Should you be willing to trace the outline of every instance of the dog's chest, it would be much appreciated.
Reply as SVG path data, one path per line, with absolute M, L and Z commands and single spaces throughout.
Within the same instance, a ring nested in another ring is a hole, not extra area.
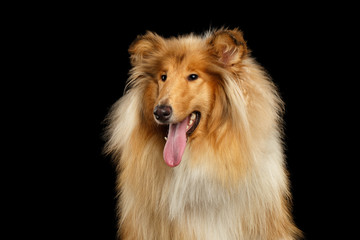
M 204 237 L 204 239 L 220 239 L 226 236 L 230 239 L 234 239 L 232 229 L 236 229 L 235 225 L 239 226 L 239 210 L 236 202 L 238 201 L 238 194 L 230 191 L 214 181 L 206 172 L 203 168 L 189 168 L 183 164 L 182 168 L 175 169 L 168 182 L 168 190 L 165 197 L 169 213 L 169 217 L 171 221 L 180 222 L 181 226 L 186 227 L 191 231 L 197 232 L 196 235 Z
M 167 194 L 171 215 L 176 215 L 191 207 L 202 208 L 214 207 L 219 208 L 233 199 L 232 192 L 222 186 L 206 168 L 206 166 L 190 166 L 189 161 L 185 160 L 178 167 L 174 168 L 172 174 L 169 175 L 168 183 L 169 189 Z M 186 153 L 184 157 L 188 157 Z

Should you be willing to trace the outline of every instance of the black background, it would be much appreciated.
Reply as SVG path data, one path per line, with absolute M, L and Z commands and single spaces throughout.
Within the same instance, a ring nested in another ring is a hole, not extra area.
M 345 234 L 339 224 L 345 222 L 337 199 L 343 195 L 347 195 L 347 191 L 337 178 L 344 175 L 338 167 L 338 134 L 342 131 L 334 122 L 334 116 L 344 112 L 340 103 L 333 98 L 333 92 L 338 90 L 337 64 L 332 60 L 343 44 L 337 36 L 345 36 L 344 23 L 337 20 L 340 9 L 312 5 L 274 6 L 228 6 L 203 6 L 197 7 L 176 3 L 172 6 L 161 6 L 143 5 L 137 6 L 110 6 L 94 4 L 59 6 L 46 6 L 45 10 L 38 10 L 36 6 L 19 19 L 13 16 L 9 19 L 17 23 L 9 36 L 14 45 L 10 60 L 19 63 L 23 67 L 14 71 L 13 79 L 21 75 L 22 82 L 13 82 L 16 93 L 22 97 L 12 110 L 14 114 L 21 114 L 16 120 L 22 134 L 21 140 L 25 148 L 19 148 L 17 143 L 12 153 L 16 157 L 20 152 L 25 153 L 24 162 L 17 171 L 20 176 L 31 175 L 20 181 L 15 190 L 20 195 L 15 218 L 21 230 L 32 223 L 26 234 L 51 239 L 57 237 L 65 239 L 115 239 L 116 231 L 115 169 L 110 158 L 102 154 L 103 143 L 102 134 L 105 126 L 102 122 L 114 102 L 121 97 L 130 67 L 127 49 L 136 36 L 150 30 L 166 37 L 193 32 L 202 33 L 210 28 L 227 27 L 241 29 L 254 58 L 265 67 L 279 88 L 282 97 L 286 104 L 285 123 L 285 140 L 287 160 L 294 205 L 293 211 L 295 222 L 308 239 L 326 239 L 338 233 Z M 27 12 L 24 6 L 21 12 Z M 25 195 L 29 200 L 22 200 Z

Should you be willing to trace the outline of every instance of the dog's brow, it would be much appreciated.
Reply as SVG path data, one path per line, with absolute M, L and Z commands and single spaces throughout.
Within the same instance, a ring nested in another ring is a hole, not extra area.
M 176 62 L 179 64 L 184 60 L 185 56 L 185 54 L 179 54 L 181 55 L 177 55 L 176 58 Z

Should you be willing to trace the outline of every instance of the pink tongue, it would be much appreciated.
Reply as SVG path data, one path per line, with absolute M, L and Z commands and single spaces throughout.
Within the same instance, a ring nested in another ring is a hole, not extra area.
M 183 120 L 183 121 L 176 124 L 170 124 L 169 128 L 169 132 L 167 137 L 167 141 L 164 148 L 163 156 L 165 161 L 168 166 L 173 167 L 177 166 L 181 161 L 186 145 L 186 127 L 189 120 L 189 116 Z

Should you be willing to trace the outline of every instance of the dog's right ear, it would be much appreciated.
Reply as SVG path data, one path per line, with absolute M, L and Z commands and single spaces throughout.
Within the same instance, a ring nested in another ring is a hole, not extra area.
M 132 43 L 129 48 L 130 57 L 131 63 L 134 66 L 140 63 L 156 49 L 159 49 L 164 40 L 163 38 L 156 34 L 149 31 L 144 35 L 139 35 Z

